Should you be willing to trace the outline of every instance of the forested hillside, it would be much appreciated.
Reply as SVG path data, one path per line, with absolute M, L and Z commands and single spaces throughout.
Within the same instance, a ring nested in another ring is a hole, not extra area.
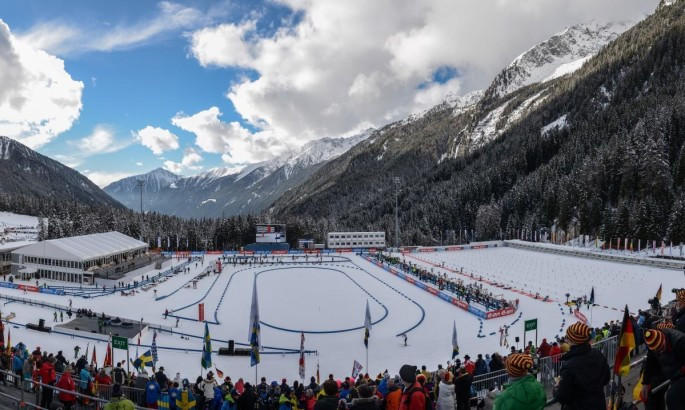
M 285 196 L 274 208 L 275 216 L 306 215 L 353 229 L 383 229 L 393 233 L 394 176 L 401 177 L 400 204 L 402 244 L 436 243 L 441 236 L 453 239 L 461 231 L 475 229 L 479 239 L 497 237 L 514 229 L 554 228 L 610 237 L 685 240 L 685 197 L 683 191 L 685 176 L 685 27 L 684 2 L 679 1 L 656 12 L 612 42 L 574 74 L 543 85 L 535 84 L 518 91 L 521 100 L 545 90 L 546 97 L 524 116 L 505 130 L 492 142 L 461 156 L 440 157 L 449 150 L 444 144 L 472 121 L 503 102 L 489 99 L 481 101 L 477 107 L 456 116 L 448 109 L 431 113 L 419 121 L 387 127 L 372 135 L 377 145 L 358 147 L 323 167 L 310 181 Z M 392 151 L 398 157 L 394 162 L 376 161 L 387 141 L 409 147 Z

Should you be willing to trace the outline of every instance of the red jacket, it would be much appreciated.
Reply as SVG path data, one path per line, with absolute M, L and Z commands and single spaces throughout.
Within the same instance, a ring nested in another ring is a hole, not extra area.
M 42 383 L 46 384 L 50 384 L 55 382 L 56 376 L 53 363 L 48 362 L 44 362 L 41 366 L 40 370 L 40 374 L 42 381 Z
M 543 358 L 549 356 L 551 351 L 551 347 L 544 338 L 542 343 L 537 350 L 539 357 Z
M 475 370 L 475 364 L 473 361 L 469 360 L 467 361 L 465 361 L 464 364 L 465 369 L 469 374 L 473 375 L 473 374 Z
M 549 356 L 551 356 L 553 357 L 552 361 L 555 363 L 558 363 L 560 359 L 561 358 L 557 356 L 561 354 L 561 350 L 559 346 L 558 345 L 556 346 L 552 346 L 550 350 Z
M 95 378 L 96 383 L 100 385 L 111 385 L 112 383 L 110 376 L 105 374 L 106 375 L 101 375 L 99 372 L 98 374 Z
M 75 391 L 75 384 L 70 373 L 64 373 L 60 378 L 56 385 L 56 387 L 66 390 Z M 60 391 L 58 396 L 59 400 L 65 403 L 72 403 L 76 401 L 76 396 L 72 394 L 67 393 Z
M 424 390 L 421 385 L 416 381 L 411 387 L 404 390 L 401 397 L 399 410 L 431 410 L 429 409 L 425 409 L 425 395 Z

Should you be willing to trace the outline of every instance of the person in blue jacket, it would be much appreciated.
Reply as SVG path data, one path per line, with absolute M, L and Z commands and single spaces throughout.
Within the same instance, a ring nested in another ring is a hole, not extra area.
M 179 384 L 178 382 L 174 382 L 172 386 L 168 391 L 169 395 L 169 402 L 170 410 L 174 410 L 178 409 L 177 404 L 176 406 L 176 401 L 179 396 L 180 389 L 179 388 Z
M 23 373 L 23 369 L 24 359 L 20 350 L 15 348 L 14 351 L 14 355 L 12 361 L 12 368 L 13 372 L 17 375 L 14 380 L 15 387 L 18 387 L 18 384 L 21 378 Z
M 223 395 L 220 387 L 215 385 L 214 390 L 214 397 L 212 401 L 210 409 L 214 410 L 220 410 L 222 406 L 223 402 Z
M 157 402 L 161 393 L 161 389 L 159 385 L 156 381 L 154 375 L 151 375 L 149 380 L 146 384 L 146 404 L 149 406 L 154 405 L 150 408 L 156 408 Z

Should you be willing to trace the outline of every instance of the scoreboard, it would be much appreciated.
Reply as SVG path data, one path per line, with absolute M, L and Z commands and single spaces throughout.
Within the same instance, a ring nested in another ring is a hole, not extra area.
M 282 224 L 258 224 L 256 227 L 256 243 L 286 243 L 286 226 Z

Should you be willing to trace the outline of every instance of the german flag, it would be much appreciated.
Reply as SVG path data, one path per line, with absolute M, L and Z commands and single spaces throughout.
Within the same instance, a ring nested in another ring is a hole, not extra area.
M 657 292 L 655 297 L 660 301 L 662 296 L 662 284 L 660 284 L 660 286 Z
M 630 321 L 628 306 L 626 305 L 624 313 L 624 317 L 619 340 L 619 344 L 615 359 L 614 370 L 614 375 L 626 376 L 629 374 L 630 366 L 630 352 L 634 349 L 636 345 L 634 332 L 631 319 Z

